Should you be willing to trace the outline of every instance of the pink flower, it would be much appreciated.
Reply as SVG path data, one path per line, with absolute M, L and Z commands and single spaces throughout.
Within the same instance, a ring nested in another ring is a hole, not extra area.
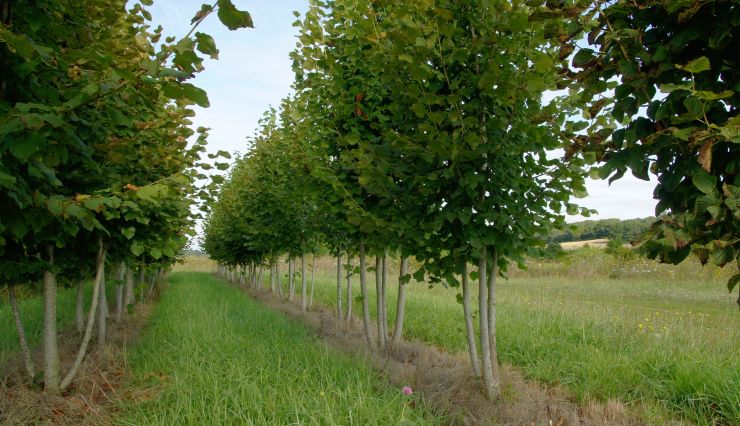
M 404 386 L 402 390 L 402 393 L 405 395 L 412 395 L 413 391 L 411 387 L 407 386 Z

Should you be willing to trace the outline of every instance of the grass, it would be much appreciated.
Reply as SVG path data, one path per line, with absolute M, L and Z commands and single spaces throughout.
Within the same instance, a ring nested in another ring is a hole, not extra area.
M 366 425 L 443 423 L 443 419 L 434 416 L 417 400 L 415 409 L 408 397 L 382 380 L 364 360 L 350 358 L 328 347 L 310 334 L 305 327 L 258 304 L 239 291 L 206 273 L 180 272 L 171 274 L 170 283 L 139 343 L 132 350 L 129 359 L 137 387 L 157 389 L 156 397 L 147 402 L 127 406 L 120 422 L 126 424 L 276 424 Z
M 620 399 L 649 423 L 658 424 L 677 418 L 700 424 L 740 424 L 740 365 L 736 362 L 740 349 L 740 314 L 734 301 L 736 294 L 728 295 L 722 282 L 668 276 L 662 279 L 633 277 L 613 279 L 607 277 L 579 279 L 564 277 L 521 277 L 500 281 L 498 288 L 498 342 L 501 361 L 519 367 L 527 377 L 546 383 L 565 385 L 579 401 Z M 454 353 L 466 350 L 462 307 L 454 301 L 458 289 L 428 288 L 423 284 L 412 282 L 408 297 L 405 336 L 431 344 Z M 330 270 L 328 261 L 321 261 L 322 268 L 317 270 L 316 298 L 320 303 L 334 307 L 336 295 L 335 272 Z M 395 278 L 391 278 L 388 306 L 391 323 L 395 314 Z M 374 280 L 368 285 L 371 295 L 371 308 L 374 316 Z M 362 305 L 356 300 L 353 312 L 360 314 Z M 356 276 L 354 294 L 360 294 Z
M 22 297 L 19 297 L 19 309 L 29 343 L 31 348 L 41 344 L 43 325 L 43 299 L 38 288 L 25 288 L 16 292 Z M 18 336 L 7 296 L 7 289 L 2 289 L 4 303 L 0 307 L 0 363 L 4 362 L 8 357 L 20 350 Z M 61 331 L 74 326 L 76 311 L 76 287 L 66 288 L 59 286 L 57 301 L 57 329 Z M 85 312 L 89 307 L 93 289 L 91 281 L 85 285 Z M 107 285 L 106 292 L 109 304 L 115 300 L 115 290 L 113 285 Z

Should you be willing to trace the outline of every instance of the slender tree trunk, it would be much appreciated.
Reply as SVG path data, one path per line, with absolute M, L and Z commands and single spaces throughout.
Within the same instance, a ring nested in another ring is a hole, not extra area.
M 313 301 L 314 296 L 314 292 L 315 286 L 314 288 L 315 280 L 315 262 L 316 256 L 315 251 L 313 254 L 311 270 L 311 287 L 309 299 L 309 310 L 311 309 Z
M 124 304 L 127 306 L 135 303 L 134 296 L 134 271 L 129 264 L 126 268 L 126 278 L 124 300 Z
M 398 294 L 396 314 L 391 344 L 396 346 L 400 343 L 402 336 L 403 325 L 405 314 L 405 306 L 407 283 L 404 278 L 408 272 L 408 258 L 402 256 L 401 258 L 399 270 Z
M 482 364 L 482 372 L 485 395 L 490 400 L 494 400 L 498 396 L 494 387 L 490 351 L 488 323 L 488 285 L 486 273 L 487 272 L 486 247 L 482 248 L 481 257 L 479 263 L 479 323 L 481 344 Z
M 493 248 L 491 270 L 488 279 L 488 320 L 489 342 L 489 347 L 491 363 L 492 377 L 492 385 L 496 396 L 498 396 L 500 387 L 500 376 L 497 352 L 496 327 L 496 300 L 495 293 L 496 281 L 498 273 L 498 252 Z
M 480 364 L 477 351 L 475 334 L 473 326 L 472 313 L 470 302 L 470 288 L 468 266 L 467 261 L 463 268 L 462 284 L 463 288 L 463 308 L 466 327 L 467 340 L 472 369 L 476 377 L 480 377 L 481 375 Z
M 105 344 L 106 338 L 106 320 L 105 311 L 103 307 L 105 303 L 105 299 L 104 295 L 106 290 L 106 285 L 104 265 L 103 264 L 102 270 L 100 266 L 97 267 L 98 271 L 95 273 L 101 272 L 99 277 L 96 276 L 96 280 L 100 279 L 100 289 L 98 294 L 99 298 L 98 313 L 98 323 L 97 344 L 101 346 Z M 103 261 L 104 264 L 104 258 Z
M 270 260 L 270 291 L 271 293 L 275 293 L 276 289 L 275 288 L 275 265 L 274 260 Z
M 282 298 L 283 294 L 279 270 L 280 259 L 278 258 L 275 264 L 276 284 L 278 295 Z
M 115 321 L 120 322 L 122 317 L 123 311 L 123 282 L 125 278 L 125 264 L 122 262 L 120 262 L 118 271 L 117 275 L 116 292 L 116 302 Z
M 351 269 L 352 265 L 351 261 L 351 257 L 348 250 L 347 259 L 348 263 L 347 268 L 348 266 L 346 278 L 347 282 L 347 294 L 346 298 L 347 302 L 347 309 L 346 320 L 347 324 L 351 324 L 353 303 L 352 296 L 351 276 L 352 272 Z
M 261 288 L 263 284 L 262 285 L 263 279 L 263 270 L 262 265 L 258 265 L 257 268 L 257 279 L 256 288 Z
M 21 318 L 15 293 L 15 286 L 9 284 L 8 291 L 9 299 L 21 349 L 23 354 L 25 367 L 30 381 L 33 381 L 35 374 L 35 368 L 31 356 L 31 352 L 28 343 L 23 323 Z
M 304 252 L 301 257 L 301 280 L 302 284 L 301 293 L 301 299 L 302 311 L 306 312 L 307 308 L 307 290 L 306 267 L 306 257 Z
M 140 267 L 139 276 L 139 285 L 141 289 L 140 296 L 140 302 L 144 304 L 145 298 L 144 290 L 145 286 L 145 269 L 143 265 Z
M 109 306 L 107 302 L 106 282 L 104 280 L 103 285 L 103 291 L 99 294 L 101 294 L 101 302 L 100 307 L 102 308 L 103 312 L 104 318 L 107 319 L 110 317 L 110 313 Z
M 99 300 L 99 294 L 102 289 L 105 278 L 105 262 L 107 250 L 101 238 L 99 241 L 99 248 L 96 263 L 96 274 L 91 303 L 85 332 L 73 366 L 61 382 L 61 390 L 65 390 L 69 386 L 76 375 L 85 356 L 90 339 L 92 334 L 92 330 L 95 319 L 95 313 L 98 307 L 96 305 Z
M 365 243 L 363 238 L 360 243 L 359 257 L 360 279 L 361 294 L 362 298 L 363 322 L 364 329 L 367 342 L 370 348 L 373 349 L 375 345 L 371 332 L 370 319 L 369 300 L 367 288 Z
M 338 318 L 341 322 L 343 319 L 342 296 L 342 288 L 341 265 L 341 254 L 339 251 L 337 254 L 337 312 Z
M 382 284 L 381 288 L 382 294 L 381 298 L 382 306 L 382 322 L 384 338 L 385 342 L 389 342 L 388 324 L 387 311 L 387 296 L 386 292 L 387 288 L 387 275 L 388 277 L 387 268 L 387 260 L 388 256 L 386 250 L 383 255 L 382 262 Z
M 382 311 L 382 260 L 380 256 L 376 254 L 375 263 L 376 265 L 375 270 L 376 292 L 376 314 L 378 337 L 378 345 L 381 350 L 384 350 L 386 346 L 385 334 L 382 326 L 383 322 Z
M 291 256 L 288 260 L 289 276 L 289 295 L 288 300 L 291 301 L 294 299 L 295 290 L 294 275 L 295 272 L 294 267 L 294 261 L 292 257 Z
M 84 330 L 84 280 L 80 279 L 77 283 L 76 302 L 76 331 L 81 334 Z
M 54 265 L 54 249 L 50 244 L 47 248 L 50 268 L 44 271 L 43 275 L 44 295 L 44 332 L 43 336 L 44 354 L 44 389 L 47 393 L 56 395 L 60 394 L 60 366 L 57 337 L 56 318 L 56 307 L 57 287 L 56 276 L 51 270 Z

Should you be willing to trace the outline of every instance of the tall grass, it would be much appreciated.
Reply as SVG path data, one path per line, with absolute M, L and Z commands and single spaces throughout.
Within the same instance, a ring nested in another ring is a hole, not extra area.
M 434 417 L 417 401 L 413 409 L 410 399 L 383 381 L 365 361 L 344 356 L 316 339 L 301 325 L 256 303 L 237 290 L 205 273 L 179 272 L 171 275 L 169 288 L 158 305 L 140 342 L 134 347 L 129 359 L 139 388 L 157 388 L 156 396 L 150 402 L 129 405 L 121 422 L 125 424 L 271 424 L 372 425 L 444 423 L 443 419 Z
M 734 301 L 736 295 L 729 295 L 717 271 L 709 270 L 715 278 L 696 279 L 707 271 L 692 272 L 686 264 L 672 270 L 664 265 L 658 266 L 660 273 L 646 268 L 647 277 L 634 273 L 630 277 L 608 278 L 610 267 L 598 264 L 598 255 L 592 252 L 590 261 L 582 264 L 604 272 L 583 274 L 587 278 L 569 277 L 562 274 L 515 273 L 510 280 L 500 280 L 498 288 L 498 344 L 501 360 L 519 367 L 528 377 L 547 383 L 565 385 L 579 401 L 618 399 L 631 406 L 649 422 L 661 423 L 671 417 L 684 419 L 699 424 L 740 424 L 740 364 L 736 361 L 740 350 L 740 314 Z M 422 283 L 411 283 L 408 297 L 405 336 L 432 344 L 452 352 L 464 351 L 466 347 L 462 310 L 455 297 L 458 290 L 439 286 L 429 289 Z M 335 307 L 335 274 L 327 268 L 317 273 L 316 297 L 322 304 Z M 388 307 L 391 323 L 395 314 L 395 279 L 391 279 Z M 375 310 L 374 285 L 369 285 L 373 318 Z M 654 262 L 637 259 L 634 266 L 655 266 Z M 554 262 L 545 268 L 567 269 Z M 361 312 L 360 302 L 356 300 L 354 312 Z

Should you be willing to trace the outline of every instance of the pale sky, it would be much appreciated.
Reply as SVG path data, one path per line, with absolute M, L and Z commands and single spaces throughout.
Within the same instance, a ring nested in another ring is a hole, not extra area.
M 205 60 L 205 71 L 199 74 L 193 83 L 207 91 L 211 106 L 206 109 L 196 107 L 195 126 L 210 127 L 209 151 L 225 150 L 233 153 L 246 151 L 246 137 L 254 133 L 259 119 L 270 106 L 277 107 L 282 99 L 290 93 L 293 75 L 289 53 L 295 46 L 297 29 L 291 25 L 296 19 L 292 11 L 305 12 L 309 1 L 291 0 L 232 0 L 236 6 L 251 13 L 256 28 L 230 31 L 220 23 L 214 13 L 197 29 L 213 36 L 219 49 L 219 61 Z M 655 181 L 645 182 L 633 177 L 628 173 L 609 187 L 607 181 L 587 181 L 589 197 L 574 201 L 579 205 L 598 210 L 599 214 L 590 219 L 611 218 L 624 219 L 654 215 L 655 200 L 651 199 Z M 163 25 L 165 34 L 181 37 L 189 31 L 191 19 L 200 8 L 202 1 L 182 0 L 156 0 L 149 9 L 153 16 L 152 25 Z M 579 217 L 568 217 L 568 221 L 583 220 Z

